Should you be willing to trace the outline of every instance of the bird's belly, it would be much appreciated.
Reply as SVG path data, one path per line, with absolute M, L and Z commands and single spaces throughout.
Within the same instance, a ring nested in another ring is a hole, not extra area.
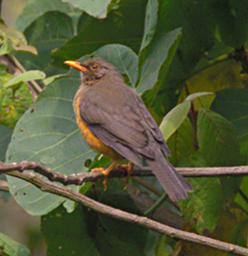
M 76 121 L 79 128 L 84 138 L 89 145 L 91 147 L 95 150 L 101 153 L 110 157 L 115 160 L 116 160 L 120 159 L 120 155 L 110 147 L 106 145 L 94 135 L 90 129 L 87 124 L 81 117 L 80 112 L 80 108 L 78 103 L 76 107 Z

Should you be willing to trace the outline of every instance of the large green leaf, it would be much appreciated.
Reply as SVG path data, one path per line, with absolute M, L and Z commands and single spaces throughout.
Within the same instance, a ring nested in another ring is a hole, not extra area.
M 38 51 L 38 56 L 26 53 L 18 53 L 17 55 L 18 59 L 22 61 L 26 69 L 39 69 L 45 72 L 50 75 L 57 73 L 62 71 L 54 68 L 51 64 L 50 56 L 52 51 L 57 48 L 62 46 L 65 42 L 67 40 L 73 36 L 73 26 L 72 19 L 67 15 L 63 13 L 57 12 L 49 12 L 39 18 L 33 23 L 25 30 L 25 34 L 30 44 L 34 45 Z
M 144 62 L 141 66 L 141 78 L 137 89 L 141 93 L 153 88 L 155 85 L 157 91 L 159 90 L 161 85 L 164 81 L 164 79 L 174 56 L 182 34 L 180 29 L 176 29 L 166 34 L 160 34 L 156 37 L 152 41 L 146 51 L 145 57 L 141 58 L 142 59 L 144 58 Z
M 191 103 L 189 102 L 191 101 L 185 101 L 179 104 L 168 113 L 163 119 L 161 125 L 160 123 L 160 128 L 163 134 L 165 140 L 169 140 L 167 139 L 176 131 L 186 118 L 189 112 Z
M 121 256 L 132 255 L 145 255 L 144 250 L 146 238 L 146 231 L 135 224 L 128 223 L 110 218 L 100 214 L 93 212 L 81 207 L 78 207 L 73 213 L 69 214 L 62 208 L 55 210 L 42 218 L 42 231 L 45 237 L 48 247 L 47 256 L 58 256 L 64 256 L 76 255 L 95 256 L 99 255 L 104 256 L 112 256 L 117 255 Z M 124 208 L 129 211 L 134 211 L 135 208 L 127 193 L 123 192 L 113 194 L 108 191 L 107 196 L 104 191 L 105 196 L 101 196 L 99 200 L 111 205 L 114 205 L 118 208 Z
M 169 112 L 166 115 L 163 119 L 160 125 L 160 128 L 164 136 L 164 139 L 167 140 L 180 126 L 183 123 L 187 116 L 189 112 L 192 101 L 200 97 L 205 96 L 212 95 L 212 93 L 206 92 L 199 92 L 187 96 L 184 102 L 180 103 Z
M 130 47 L 134 50 L 138 50 L 140 45 L 143 31 L 144 17 L 145 7 L 147 0 L 127 0 L 119 2 L 118 9 L 111 11 L 106 19 L 102 20 L 97 19 L 84 14 L 81 17 L 78 27 L 78 35 L 70 40 L 61 48 L 53 53 L 57 65 L 61 65 L 65 60 L 72 59 L 77 59 L 83 55 L 88 54 L 100 47 L 106 44 L 115 43 L 123 44 Z
M 18 17 L 16 21 L 16 26 L 19 30 L 23 31 L 32 23 L 41 16 L 47 13 L 47 12 L 56 11 L 61 12 L 67 14 L 71 12 L 72 12 L 72 8 L 69 4 L 65 3 L 64 3 L 60 0 L 52 0 L 54 1 L 46 0 L 41 1 L 37 0 L 29 0 L 26 5 L 22 12 Z
M 5 126 L 1 125 L 0 126 L 0 161 L 4 161 L 5 159 L 5 154 L 9 143 L 11 138 L 12 131 L 13 130 Z
M 140 50 L 141 51 L 148 46 L 151 41 L 152 40 L 156 30 L 157 21 L 158 9 L 158 1 L 156 0 L 149 0 L 147 4 L 146 11 L 145 24 L 144 28 L 144 32 Z
M 212 166 L 218 165 L 220 166 L 240 164 L 241 158 L 238 140 L 234 128 L 230 122 L 220 115 L 207 109 L 203 109 L 199 111 L 197 126 L 197 136 L 201 154 L 205 158 L 207 165 Z
M 13 240 L 9 237 L 2 233 L 0 233 L 0 255 L 5 256 L 29 256 L 31 255 L 29 250 L 23 245 L 20 244 Z
M 224 89 L 226 90 L 219 91 L 216 93 L 216 97 L 211 107 L 212 109 L 220 114 L 230 121 L 231 121 L 237 130 L 239 136 L 242 137 L 248 135 L 248 90 L 246 89 Z
M 110 62 L 116 66 L 118 67 L 120 72 L 128 77 L 128 82 L 129 80 L 130 85 L 134 86 L 137 80 L 138 70 L 138 56 L 129 48 L 123 45 L 115 44 L 111 44 L 102 47 L 97 50 L 94 54 Z
M 170 160 L 174 165 L 179 166 L 187 166 L 192 164 L 190 161 L 190 156 L 194 151 L 194 133 L 192 125 L 189 119 L 190 118 L 186 118 L 182 124 L 171 137 L 167 141 L 169 148 L 171 152 L 171 156 Z
M 240 47 L 246 43 L 248 38 L 248 26 L 247 22 L 248 12 L 248 2 L 245 0 L 235 1 L 225 0 L 219 1 L 221 0 L 209 0 L 208 3 L 211 9 L 212 14 L 212 18 L 216 23 L 219 35 L 224 42 L 228 45 L 235 47 Z
M 45 166 L 50 167 L 65 174 L 78 173 L 87 169 L 84 165 L 85 161 L 95 155 L 86 144 L 82 138 L 74 120 L 74 115 L 72 107 L 72 99 L 78 87 L 79 82 L 78 78 L 67 78 L 56 81 L 47 88 L 41 95 L 39 99 L 30 110 L 27 111 L 18 122 L 13 133 L 12 139 L 7 152 L 7 161 L 15 161 L 30 160 L 38 162 Z M 33 215 L 42 215 L 52 210 L 62 203 L 65 199 L 46 193 L 44 193 L 30 184 L 12 177 L 8 177 L 11 193 L 19 204 L 28 212 Z
M 63 2 L 67 2 L 69 3 L 77 8 L 78 8 L 97 18 L 106 18 L 108 12 L 108 8 L 111 3 L 114 0 L 103 0 L 99 1 L 85 0 L 84 1 L 78 0 L 63 0 Z
M 86 213 L 85 213 L 83 208 L 79 207 L 72 213 L 68 214 L 64 208 L 60 207 L 42 218 L 41 227 L 42 232 L 45 238 L 47 246 L 47 256 L 72 256 L 76 255 L 93 256 L 98 256 L 100 255 L 89 233 L 86 217 Z
M 191 193 L 190 198 L 182 202 L 181 205 L 182 210 L 185 217 L 195 228 L 198 232 L 202 232 L 206 230 L 213 231 L 216 226 L 218 222 L 223 205 L 223 194 L 221 184 L 218 178 L 215 179 L 211 178 L 206 178 L 202 179 L 198 178 L 191 179 L 191 183 L 193 187 L 193 193 Z

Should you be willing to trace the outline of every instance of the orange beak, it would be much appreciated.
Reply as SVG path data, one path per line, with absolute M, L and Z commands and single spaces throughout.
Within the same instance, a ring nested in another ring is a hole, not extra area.
M 66 61 L 63 63 L 71 67 L 80 71 L 81 72 L 86 72 L 89 70 L 79 62 L 75 61 L 67 60 L 69 61 Z

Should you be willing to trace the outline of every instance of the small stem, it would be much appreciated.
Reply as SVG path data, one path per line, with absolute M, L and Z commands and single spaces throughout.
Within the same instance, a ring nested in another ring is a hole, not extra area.
M 145 211 L 144 215 L 147 216 L 151 215 L 156 209 L 158 209 L 165 200 L 167 198 L 167 194 L 165 193 L 163 193 L 161 197 L 160 195 L 160 198 L 146 211 Z

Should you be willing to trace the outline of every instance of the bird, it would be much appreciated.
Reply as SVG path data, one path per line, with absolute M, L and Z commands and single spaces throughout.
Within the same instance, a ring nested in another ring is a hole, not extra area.
M 63 63 L 79 71 L 81 83 L 73 99 L 73 106 L 75 114 L 76 122 L 86 142 L 96 151 L 111 158 L 113 162 L 106 168 L 99 167 L 92 170 L 101 172 L 107 177 L 111 171 L 119 165 L 122 159 L 128 160 L 126 167 L 127 171 L 132 171 L 134 165 L 142 169 L 147 169 L 151 170 L 173 202 L 186 198 L 191 190 L 191 187 L 185 180 L 168 161 L 169 151 L 162 134 L 157 124 L 141 99 L 134 89 L 130 87 L 126 84 L 122 75 L 114 65 L 107 61 L 99 58 L 90 58 L 82 62 L 72 60 L 68 60 Z

